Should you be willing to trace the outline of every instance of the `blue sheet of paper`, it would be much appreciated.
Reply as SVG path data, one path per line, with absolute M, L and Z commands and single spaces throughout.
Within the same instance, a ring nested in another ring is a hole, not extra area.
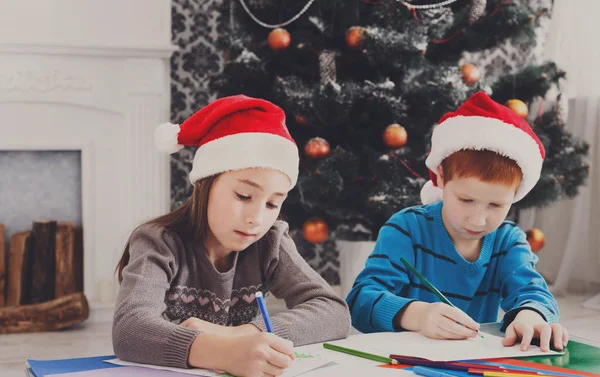
M 64 374 L 58 374 L 50 377 L 175 377 L 190 376 L 187 374 L 164 370 L 152 369 L 141 367 L 125 366 L 125 367 L 106 369 L 91 370 L 87 371 Z
M 104 360 L 115 359 L 114 354 L 105 356 L 78 358 L 54 360 L 27 360 L 31 370 L 36 377 L 42 377 L 46 375 L 76 372 L 100 369 L 115 368 L 120 368 L 120 366 L 104 362 Z

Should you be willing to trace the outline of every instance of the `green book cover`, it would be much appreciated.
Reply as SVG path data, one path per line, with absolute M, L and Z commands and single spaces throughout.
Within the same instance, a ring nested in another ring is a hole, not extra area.
M 600 348 L 590 345 L 571 340 L 567 343 L 567 348 L 564 354 L 557 356 L 539 356 L 523 358 L 519 359 L 523 361 L 528 361 L 536 363 L 565 368 L 574 370 L 600 374 Z
M 531 362 L 578 371 L 600 374 L 600 347 L 584 343 L 577 340 L 569 340 L 565 351 L 562 355 L 554 356 L 539 356 L 519 358 L 515 360 Z M 499 331 L 500 327 L 499 323 L 489 323 L 481 325 L 481 331 L 500 336 L 505 336 Z

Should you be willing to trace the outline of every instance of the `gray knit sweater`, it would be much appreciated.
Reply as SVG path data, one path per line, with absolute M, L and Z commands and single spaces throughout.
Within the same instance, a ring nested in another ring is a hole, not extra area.
M 347 305 L 298 253 L 294 243 L 288 233 L 288 224 L 278 220 L 264 237 L 245 250 L 235 254 L 231 270 L 220 273 L 210 261 L 203 245 L 183 240 L 172 230 L 155 225 L 142 225 L 130 237 L 130 261 L 123 271 L 123 279 L 117 299 L 113 327 L 113 345 L 115 353 L 121 360 L 177 367 L 187 367 L 189 349 L 199 331 L 183 327 L 178 324 L 190 317 L 194 317 L 221 325 L 234 326 L 251 323 L 264 331 L 264 324 L 255 300 L 255 293 L 260 290 L 266 297 L 270 291 L 275 297 L 284 299 L 289 310 L 271 317 L 276 335 L 292 341 L 295 346 L 347 337 L 350 330 L 350 318 Z

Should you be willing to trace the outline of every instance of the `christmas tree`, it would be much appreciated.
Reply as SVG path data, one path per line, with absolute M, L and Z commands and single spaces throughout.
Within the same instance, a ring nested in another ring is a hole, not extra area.
M 564 101 L 554 101 L 554 106 L 537 106 L 566 75 L 552 62 L 527 67 L 519 72 L 508 74 L 495 82 L 486 82 L 475 64 L 459 63 L 464 53 L 490 49 L 510 37 L 521 43 L 530 43 L 535 37 L 534 29 L 541 18 L 550 16 L 549 10 L 534 10 L 515 0 L 430 0 L 426 1 L 376 0 L 317 0 L 295 1 L 271 0 L 233 0 L 226 5 L 232 14 L 230 34 L 221 38 L 226 57 L 224 72 L 212 80 L 212 87 L 220 97 L 240 93 L 270 100 L 282 107 L 288 116 L 287 124 L 301 151 L 300 178 L 282 209 L 294 229 L 304 228 L 306 240 L 316 243 L 324 241 L 328 230 L 337 230 L 337 237 L 352 238 L 363 237 L 373 239 L 381 225 L 394 213 L 408 206 L 420 204 L 420 190 L 427 178 L 425 163 L 432 129 L 444 112 L 453 111 L 476 91 L 485 91 L 495 100 L 508 106 L 527 119 L 544 144 L 547 154 L 539 183 L 524 199 L 513 206 L 513 211 L 547 205 L 558 200 L 575 196 L 587 176 L 588 167 L 584 160 L 589 146 L 584 141 L 576 139 L 565 130 Z M 539 110 L 528 112 L 534 102 Z

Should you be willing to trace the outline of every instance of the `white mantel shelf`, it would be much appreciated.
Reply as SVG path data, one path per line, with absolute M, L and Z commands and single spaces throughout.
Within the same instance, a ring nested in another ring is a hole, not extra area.
M 51 45 L 33 44 L 0 44 L 0 54 L 28 54 L 51 55 L 68 55 L 84 57 L 114 57 L 137 58 L 151 57 L 158 58 L 170 58 L 173 52 L 177 50 L 177 46 L 173 45 L 155 46 L 108 46 L 74 45 L 65 45 L 55 44 Z

